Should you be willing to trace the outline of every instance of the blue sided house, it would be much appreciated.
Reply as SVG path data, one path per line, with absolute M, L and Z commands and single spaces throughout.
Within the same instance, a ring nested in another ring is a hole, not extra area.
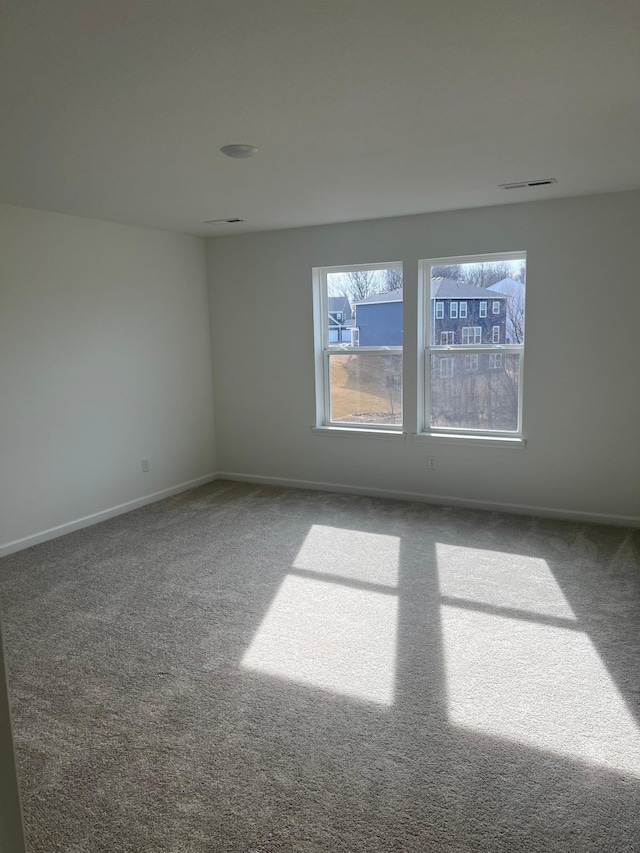
M 403 292 L 401 288 L 390 292 L 374 294 L 360 301 L 355 303 L 355 326 L 357 330 L 359 346 L 403 346 Z

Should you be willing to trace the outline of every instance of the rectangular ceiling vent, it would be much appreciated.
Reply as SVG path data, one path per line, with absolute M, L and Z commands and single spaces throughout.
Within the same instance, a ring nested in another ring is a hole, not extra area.
M 231 224 L 244 222 L 246 220 L 239 218 L 223 218 L 219 219 L 207 220 L 203 224 L 227 223 Z
M 550 185 L 558 182 L 555 178 L 549 178 L 547 179 L 542 179 L 522 182 L 518 182 L 499 185 L 502 188 L 506 190 L 517 189 L 528 187 L 534 187 Z

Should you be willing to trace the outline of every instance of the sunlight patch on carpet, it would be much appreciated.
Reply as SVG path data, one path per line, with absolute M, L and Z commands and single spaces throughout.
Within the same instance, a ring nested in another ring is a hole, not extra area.
M 576 617 L 545 560 L 524 555 L 437 543 L 436 548 L 440 589 L 442 595 L 494 606 L 515 609 L 531 613 L 574 620 Z
M 456 725 L 584 762 L 640 776 L 640 731 L 591 641 L 584 632 L 444 605 L 441 610 L 449 719 Z
M 396 660 L 398 600 L 394 594 L 359 589 L 333 582 L 288 575 L 283 581 L 242 662 L 242 667 L 292 681 L 385 705 L 393 704 Z
M 293 565 L 297 569 L 324 573 L 383 586 L 395 587 L 398 583 L 400 543 L 399 537 L 320 525 L 313 525 L 309 531 Z

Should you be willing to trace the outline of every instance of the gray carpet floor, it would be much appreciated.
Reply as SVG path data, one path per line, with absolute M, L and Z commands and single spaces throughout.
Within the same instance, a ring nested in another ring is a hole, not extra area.
M 218 481 L 212 484 L 0 560 L 0 589 L 26 828 L 30 853 L 205 853 L 456 851 L 460 852 L 640 851 L 640 531 Z

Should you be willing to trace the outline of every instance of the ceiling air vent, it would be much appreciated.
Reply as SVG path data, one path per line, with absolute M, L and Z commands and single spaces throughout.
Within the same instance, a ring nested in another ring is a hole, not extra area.
M 219 219 L 208 220 L 204 221 L 204 224 L 227 223 L 231 224 L 244 222 L 245 220 L 241 218 L 223 218 Z
M 502 188 L 506 190 L 517 189 L 528 187 L 536 187 L 549 185 L 557 183 L 556 178 L 549 178 L 547 179 L 542 179 L 522 182 L 518 182 L 499 185 Z

